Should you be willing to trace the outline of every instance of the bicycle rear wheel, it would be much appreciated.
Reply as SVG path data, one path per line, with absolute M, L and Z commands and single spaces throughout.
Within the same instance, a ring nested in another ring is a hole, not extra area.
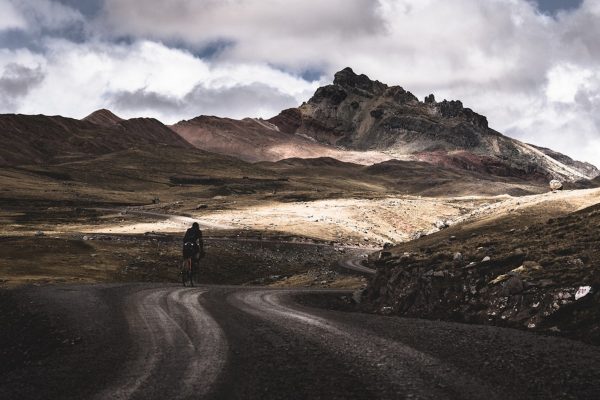
M 190 281 L 190 286 L 194 286 L 193 285 L 191 278 L 191 259 L 188 258 L 183 261 L 180 273 L 181 275 L 182 283 L 185 288 L 186 285 L 187 287 L 186 282 Z

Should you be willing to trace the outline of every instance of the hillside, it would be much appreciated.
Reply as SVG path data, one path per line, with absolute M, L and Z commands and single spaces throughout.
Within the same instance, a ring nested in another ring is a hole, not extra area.
M 492 205 L 487 205 L 462 218 L 463 223 L 457 223 L 439 232 L 381 251 L 371 257 L 370 264 L 378 269 L 365 294 L 366 308 L 379 312 L 406 316 L 505 326 L 572 337 L 598 344 L 600 340 L 598 305 L 600 301 L 600 275 L 598 271 L 598 244 L 600 238 L 596 230 L 600 220 L 599 190 L 591 189 L 508 199 Z
M 182 121 L 170 127 L 187 141 L 200 149 L 221 154 L 234 156 L 248 162 L 267 161 L 276 161 L 288 158 L 307 158 L 330 157 L 349 162 L 353 162 L 361 164 L 370 164 L 388 160 L 392 157 L 379 152 L 344 151 L 328 145 L 317 143 L 314 139 L 301 135 L 282 133 L 278 127 L 264 120 L 252 118 L 248 118 L 241 120 L 211 116 L 201 116 L 191 120 Z
M 184 148 L 192 148 L 192 146 L 167 127 L 155 119 L 149 118 L 138 118 L 123 120 L 115 116 L 110 124 L 105 113 L 103 118 L 97 114 L 93 114 L 83 120 L 79 120 L 57 116 L 0 114 L 0 139 L 3 145 L 0 151 L 0 165 L 51 164 L 84 159 L 147 144 L 158 145 L 166 145 Z

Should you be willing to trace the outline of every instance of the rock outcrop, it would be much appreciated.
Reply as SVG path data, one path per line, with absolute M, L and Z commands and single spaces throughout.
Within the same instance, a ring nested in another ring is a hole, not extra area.
M 600 222 L 600 206 L 596 205 L 577 212 L 531 225 L 514 225 L 508 217 L 506 224 L 495 222 L 493 228 L 483 226 L 474 231 L 463 228 L 457 230 L 458 240 L 448 240 L 446 231 L 376 253 L 370 257 L 370 265 L 378 270 L 364 294 L 363 305 L 373 311 L 407 316 L 506 326 L 563 335 L 600 344 L 600 266 L 598 262 L 600 237 L 597 227 Z
M 357 74 L 349 67 L 336 73 L 332 84 L 319 88 L 311 99 L 297 108 L 285 110 L 277 116 L 269 120 L 283 133 L 296 134 L 314 138 L 318 143 L 354 150 L 376 150 L 404 159 L 408 157 L 448 167 L 465 169 L 491 175 L 522 178 L 541 182 L 556 178 L 571 181 L 594 178 L 600 172 L 591 165 L 574 161 L 565 156 L 550 150 L 537 148 L 507 137 L 488 127 L 487 118 L 464 106 L 461 101 L 453 100 L 436 101 L 433 94 L 426 97 L 424 102 L 420 102 L 412 93 L 399 86 L 390 86 L 370 78 L 363 74 Z

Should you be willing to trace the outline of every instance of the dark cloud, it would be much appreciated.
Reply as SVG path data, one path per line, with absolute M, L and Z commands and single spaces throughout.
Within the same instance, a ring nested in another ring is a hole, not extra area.
M 194 88 L 182 98 L 173 97 L 142 89 L 132 92 L 124 91 L 108 94 L 109 101 L 116 110 L 133 111 L 139 112 L 156 111 L 162 113 L 173 111 L 190 116 L 205 115 L 225 115 L 237 117 L 247 117 L 268 114 L 275 114 L 283 108 L 293 107 L 298 105 L 295 98 L 282 92 L 278 89 L 261 83 L 252 83 L 245 85 L 240 85 L 224 88 L 207 88 L 199 85 Z
M 184 103 L 178 99 L 144 89 L 139 89 L 135 91 L 122 91 L 108 95 L 113 106 L 117 109 L 121 109 L 131 111 L 154 110 L 169 111 L 174 111 L 183 107 Z
M 550 14 L 554 14 L 559 11 L 563 11 L 573 10 L 579 8 L 583 2 L 583 0 L 537 0 L 538 7 L 542 11 Z
M 20 99 L 28 94 L 33 88 L 41 83 L 45 76 L 40 67 L 35 68 L 31 68 L 15 63 L 11 63 L 6 66 L 0 79 L 0 107 L 5 108 L 12 108 Z
M 83 15 L 89 18 L 96 17 L 101 12 L 104 5 L 104 0 L 57 0 L 57 2 L 74 9 L 78 11 Z

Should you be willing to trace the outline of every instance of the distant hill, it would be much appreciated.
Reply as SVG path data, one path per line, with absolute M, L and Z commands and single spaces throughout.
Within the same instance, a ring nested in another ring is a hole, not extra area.
M 157 120 L 150 118 L 138 118 L 123 120 L 104 109 L 80 120 L 57 116 L 0 114 L 0 138 L 3 145 L 0 149 L 0 165 L 9 165 L 55 163 L 78 160 L 149 144 L 191 148 L 192 146 L 169 128 Z

